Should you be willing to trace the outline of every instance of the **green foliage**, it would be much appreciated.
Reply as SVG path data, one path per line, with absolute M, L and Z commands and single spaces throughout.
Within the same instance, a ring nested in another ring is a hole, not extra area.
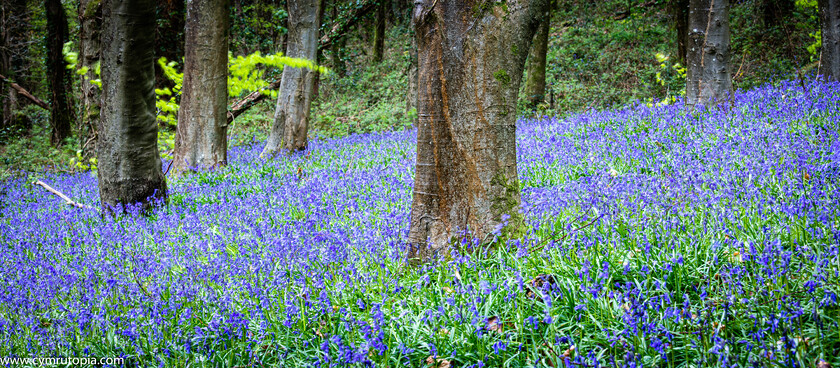
M 230 33 L 231 49 L 238 53 L 250 54 L 256 51 L 262 51 L 266 53 L 273 53 L 278 45 L 278 41 L 282 35 L 286 34 L 287 30 L 284 26 L 288 14 L 280 2 L 266 1 L 262 2 L 243 2 L 237 6 L 231 4 L 231 29 Z
M 270 83 L 264 79 L 265 73 L 274 70 L 281 71 L 284 66 L 312 69 L 324 74 L 328 74 L 328 69 L 308 60 L 288 57 L 278 54 L 263 56 L 258 51 L 250 55 L 234 57 L 229 53 L 228 95 L 233 98 L 255 91 L 259 91 L 272 97 L 276 97 L 277 91 L 263 89 Z M 154 89 L 157 97 L 156 104 L 158 120 L 162 122 L 173 126 L 177 125 L 177 119 L 181 89 L 183 85 L 183 73 L 179 72 L 177 68 L 178 64 L 174 61 L 169 61 L 165 58 L 159 58 L 158 63 L 168 80 L 174 83 L 173 88 Z
M 250 55 L 233 57 L 229 54 L 229 68 L 230 74 L 228 78 L 228 86 L 229 96 L 234 97 L 260 90 L 273 98 L 277 96 L 277 91 L 271 90 L 261 90 L 269 84 L 265 79 L 266 72 L 274 70 L 281 71 L 285 66 L 315 70 L 323 74 L 328 74 L 328 69 L 313 62 L 305 59 L 286 57 L 279 53 L 271 55 L 263 56 L 258 51 Z
M 641 7 L 642 1 L 611 0 L 600 2 L 568 2 L 558 8 L 556 19 L 550 33 L 546 79 L 547 85 L 546 98 L 552 108 L 540 110 L 547 113 L 580 111 L 591 108 L 604 109 L 639 101 L 673 101 L 683 93 L 685 88 L 682 66 L 676 63 L 676 36 L 666 2 L 647 2 Z M 800 0 L 786 27 L 766 27 L 756 20 L 758 9 L 757 1 L 733 2 L 730 15 L 732 41 L 731 68 L 735 87 L 740 89 L 754 87 L 770 81 L 794 77 L 801 71 L 808 72 L 816 63 L 815 55 L 819 46 L 818 21 L 814 0 Z M 616 14 L 626 13 L 630 13 L 623 19 L 616 19 Z
M 313 130 L 316 135 L 324 137 L 340 137 L 350 134 L 399 130 L 411 127 L 417 117 L 416 109 L 409 107 L 408 94 L 408 75 L 411 59 L 411 34 L 408 26 L 398 25 L 387 30 L 385 56 L 382 63 L 368 63 L 368 56 L 348 54 L 347 76 L 333 74 L 321 80 L 319 95 L 313 106 Z M 348 50 L 358 50 L 365 44 L 360 40 L 351 38 L 348 42 Z
M 177 125 L 177 118 L 179 105 L 178 100 L 183 83 L 183 74 L 176 69 L 178 63 L 174 61 L 168 61 L 164 56 L 157 60 L 160 67 L 167 79 L 174 83 L 173 88 L 166 87 L 161 89 L 155 88 L 156 99 L 155 104 L 157 111 L 157 119 L 163 123 L 173 126 Z

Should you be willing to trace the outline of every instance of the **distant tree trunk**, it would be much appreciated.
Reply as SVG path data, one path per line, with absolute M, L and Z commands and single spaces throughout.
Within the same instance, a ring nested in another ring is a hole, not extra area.
M 544 100 L 546 84 L 546 63 L 551 16 L 550 6 L 543 15 L 531 46 L 527 64 L 527 68 L 528 74 L 525 87 L 526 102 L 529 108 L 534 108 Z
M 795 6 L 794 0 L 763 0 L 760 5 L 761 14 L 763 18 L 763 22 L 766 27 L 785 27 L 785 21 L 791 17 Z
M 201 169 L 212 168 L 227 164 L 227 88 L 228 60 L 229 0 L 189 1 L 187 10 L 184 76 L 175 142 L 173 170 L 180 173 L 194 168 Z
M 384 0 L 379 0 L 379 4 L 377 6 L 376 22 L 374 36 L 374 43 L 373 47 L 374 51 L 372 61 L 375 63 L 379 63 L 383 60 L 384 49 L 385 33 L 387 10 L 387 2 Z
M 840 0 L 819 0 L 818 4 L 821 22 L 822 48 L 819 73 L 827 80 L 840 81 Z
M 731 75 L 729 62 L 730 56 L 729 0 L 690 0 L 689 25 L 687 60 L 688 68 L 687 72 L 686 105 L 691 106 L 698 104 L 704 105 L 728 98 L 732 91 Z
M 15 24 L 14 13 L 14 5 L 10 2 L 4 1 L 0 3 L 0 74 L 13 79 L 17 76 L 12 71 L 12 56 L 15 43 L 12 34 L 12 28 Z M 13 125 L 13 117 L 14 113 L 19 107 L 17 92 L 6 83 L 0 83 L 0 98 L 2 98 L 2 120 L 0 120 L 0 130 Z
M 69 33 L 66 12 L 60 0 L 45 0 L 45 5 L 47 21 L 47 72 L 50 90 L 50 124 L 52 128 L 50 141 L 53 146 L 61 146 L 64 140 L 70 136 L 73 117 L 69 100 L 69 91 L 71 87 L 71 76 L 66 67 L 66 63 L 62 52 L 64 43 L 69 39 Z
M 687 52 L 686 50 L 688 42 L 687 39 L 689 33 L 688 28 L 689 0 L 671 0 L 669 3 L 671 13 L 673 17 L 673 24 L 677 37 L 677 58 L 679 62 L 685 64 Z
M 345 38 L 341 36 L 340 40 L 332 43 L 330 47 L 331 53 L 331 61 L 334 73 L 340 77 L 345 76 L 345 65 L 344 58 Z M 338 1 L 334 0 L 332 2 L 332 18 L 333 22 L 338 22 Z
M 78 130 L 81 150 L 85 159 L 93 158 L 96 153 L 97 128 L 101 109 L 101 88 L 91 82 L 100 78 L 96 72 L 100 62 L 101 48 L 100 40 L 102 21 L 101 1 L 97 0 L 81 0 L 79 3 L 78 12 L 80 28 L 79 35 L 79 67 L 87 70 L 82 79 L 81 86 L 81 94 L 83 105 L 83 111 Z
M 408 258 L 413 261 L 424 260 L 449 253 L 451 242 L 467 230 L 471 238 L 485 239 L 497 226 L 502 226 L 502 238 L 521 236 L 524 226 L 520 206 L 521 198 L 516 162 L 516 106 L 525 62 L 530 45 L 548 4 L 547 0 L 509 0 L 505 3 L 458 0 L 420 0 L 415 2 L 413 21 L 418 49 L 418 130 L 416 171 L 412 203 Z
M 101 75 L 103 88 L 102 95 L 102 107 L 97 148 L 98 152 L 98 171 L 100 198 L 103 209 L 110 210 L 128 204 L 143 203 L 147 208 L 152 199 L 167 199 L 167 188 L 157 144 L 157 125 L 155 116 L 154 77 L 155 0 L 102 0 L 103 13 Z
M 308 143 L 308 123 L 314 87 L 315 76 L 316 72 L 305 68 L 287 67 L 283 69 L 280 89 L 272 128 L 266 146 L 262 152 L 262 156 L 272 156 L 284 149 L 290 152 L 305 150 Z M 319 0 L 288 0 L 289 15 L 288 56 L 314 61 L 317 59 L 319 23 L 321 9 Z
M 186 11 L 185 0 L 156 0 L 156 17 L 157 19 L 155 31 L 155 60 L 164 57 L 170 61 L 175 61 L 180 64 L 184 56 L 185 36 L 185 15 Z M 173 83 L 167 79 L 157 63 L 155 63 L 156 79 L 155 85 L 161 87 L 167 86 L 171 87 Z

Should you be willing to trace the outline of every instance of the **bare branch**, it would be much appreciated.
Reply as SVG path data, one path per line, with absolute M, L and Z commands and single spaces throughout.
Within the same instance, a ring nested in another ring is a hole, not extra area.
M 21 95 L 25 97 L 31 101 L 36 105 L 44 109 L 49 110 L 49 105 L 42 100 L 36 97 L 31 94 L 25 89 L 16 83 L 10 80 L 6 77 L 0 74 L 0 80 L 6 82 Z

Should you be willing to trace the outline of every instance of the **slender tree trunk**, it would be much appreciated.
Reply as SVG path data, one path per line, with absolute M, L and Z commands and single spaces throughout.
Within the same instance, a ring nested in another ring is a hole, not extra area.
M 516 162 L 516 105 L 526 57 L 535 32 L 548 4 L 547 0 L 510 0 L 504 3 L 458 0 L 424 0 L 415 2 L 413 21 L 418 49 L 418 125 L 417 158 L 409 237 L 409 260 L 424 260 L 449 253 L 451 242 L 468 230 L 471 238 L 485 239 L 497 226 L 501 226 L 502 238 L 521 236 L 524 226 L 520 208 L 521 197 Z
M 729 62 L 730 54 L 729 0 L 690 0 L 689 27 L 687 57 L 688 68 L 687 73 L 686 104 L 693 107 L 697 104 L 705 105 L 728 98 L 732 91 L 731 75 Z
M 331 44 L 331 59 L 334 73 L 340 77 L 344 76 L 346 71 L 344 57 L 345 39 L 343 36 L 341 39 Z M 338 22 L 338 1 L 334 0 L 332 2 L 332 18 L 333 22 Z
M 15 76 L 11 73 L 11 58 L 12 40 L 10 28 L 13 23 L 10 18 L 11 14 L 11 5 L 4 1 L 0 5 L 0 75 L 7 75 L 13 78 Z M 0 98 L 2 98 L 2 120 L 0 120 L 0 130 L 12 125 L 13 112 L 17 106 L 17 92 L 5 83 L 0 83 Z
M 80 29 L 79 35 L 80 45 L 79 59 L 78 63 L 80 68 L 86 69 L 81 82 L 81 94 L 83 105 L 83 111 L 78 130 L 83 158 L 88 159 L 94 157 L 96 153 L 97 128 L 101 109 L 101 88 L 92 82 L 100 79 L 96 72 L 99 67 L 101 51 L 100 39 L 101 35 L 102 18 L 101 4 L 100 0 L 80 0 L 78 9 Z
M 546 77 L 546 63 L 551 16 L 551 8 L 549 7 L 543 15 L 531 46 L 527 66 L 528 74 L 525 87 L 526 101 L 529 108 L 534 108 L 545 99 Z
M 379 4 L 377 6 L 376 22 L 375 26 L 373 48 L 374 49 L 372 61 L 375 63 L 379 63 L 382 61 L 384 52 L 385 33 L 387 9 L 387 1 L 383 0 L 379 0 Z
M 103 89 L 102 94 L 102 107 L 97 148 L 98 152 L 98 171 L 100 198 L 103 209 L 110 210 L 128 204 L 142 203 L 147 208 L 153 199 L 167 199 L 167 188 L 157 144 L 157 125 L 155 116 L 154 77 L 155 0 L 102 0 L 103 17 L 101 73 Z
M 763 0 L 760 5 L 761 15 L 763 18 L 764 25 L 769 28 L 779 28 L 785 26 L 785 21 L 791 17 L 796 4 L 793 0 Z
M 71 108 L 69 91 L 71 87 L 71 77 L 66 67 L 66 63 L 62 52 L 64 43 L 68 41 L 69 33 L 66 13 L 60 0 L 45 0 L 45 5 L 47 20 L 47 71 L 50 89 L 50 123 L 52 130 L 50 142 L 54 146 L 61 146 L 64 140 L 71 135 L 71 125 L 73 118 Z
M 671 0 L 669 4 L 671 13 L 673 18 L 673 26 L 677 36 L 677 58 L 679 62 L 685 64 L 687 52 L 686 50 L 688 42 L 687 39 L 689 33 L 688 28 L 689 0 Z
M 29 39 L 30 24 L 29 20 L 30 14 L 26 0 L 5 0 L 0 3 L 0 74 L 15 82 L 24 89 L 31 89 L 29 68 L 31 64 L 28 45 Z M 18 111 L 28 103 L 28 99 L 21 96 L 19 92 L 8 83 L 1 83 L 0 88 L 0 99 L 2 99 L 2 120 L 0 120 L 0 129 L 7 127 L 18 127 L 28 129 L 31 124 L 31 119 Z
M 200 169 L 212 168 L 227 164 L 227 90 L 228 58 L 229 0 L 190 0 L 187 6 L 187 10 L 184 77 L 175 143 L 175 150 L 173 168 L 177 173 L 195 168 Z
M 285 67 L 282 74 L 280 90 L 272 129 L 262 156 L 272 156 L 284 149 L 290 152 L 305 150 L 308 143 L 308 123 L 314 87 L 315 71 L 304 68 Z M 289 17 L 288 56 L 315 61 L 317 59 L 319 23 L 321 9 L 319 0 L 288 0 Z
M 155 32 L 155 59 L 163 57 L 170 61 L 175 61 L 180 64 L 184 56 L 185 36 L 185 0 L 156 0 L 156 16 L 157 18 Z M 170 87 L 174 85 L 164 74 L 157 63 L 155 63 L 156 81 L 155 85 L 162 88 L 166 86 Z
M 818 4 L 821 22 L 822 48 L 819 73 L 827 80 L 840 81 L 840 0 L 819 0 Z

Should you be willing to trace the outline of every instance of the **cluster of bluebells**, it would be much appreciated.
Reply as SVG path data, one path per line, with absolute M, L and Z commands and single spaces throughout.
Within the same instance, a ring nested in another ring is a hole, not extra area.
M 729 104 L 687 112 L 681 104 L 661 107 L 630 106 L 616 111 L 591 111 L 564 118 L 547 118 L 519 122 L 518 158 L 527 236 L 494 247 L 475 248 L 417 268 L 403 263 L 415 159 L 414 130 L 314 141 L 306 154 L 270 160 L 259 159 L 260 145 L 233 148 L 228 168 L 193 174 L 171 182 L 169 204 L 144 216 L 103 217 L 96 210 L 72 208 L 21 179 L 0 183 L 0 356 L 121 356 L 142 366 L 227 365 L 347 366 L 431 366 L 488 367 L 512 365 L 660 367 L 669 364 L 763 366 L 767 361 L 792 366 L 812 366 L 823 360 L 840 367 L 840 304 L 840 205 L 840 85 L 812 82 L 805 86 L 789 83 L 738 93 Z M 40 179 L 80 202 L 99 206 L 95 175 L 42 174 Z

